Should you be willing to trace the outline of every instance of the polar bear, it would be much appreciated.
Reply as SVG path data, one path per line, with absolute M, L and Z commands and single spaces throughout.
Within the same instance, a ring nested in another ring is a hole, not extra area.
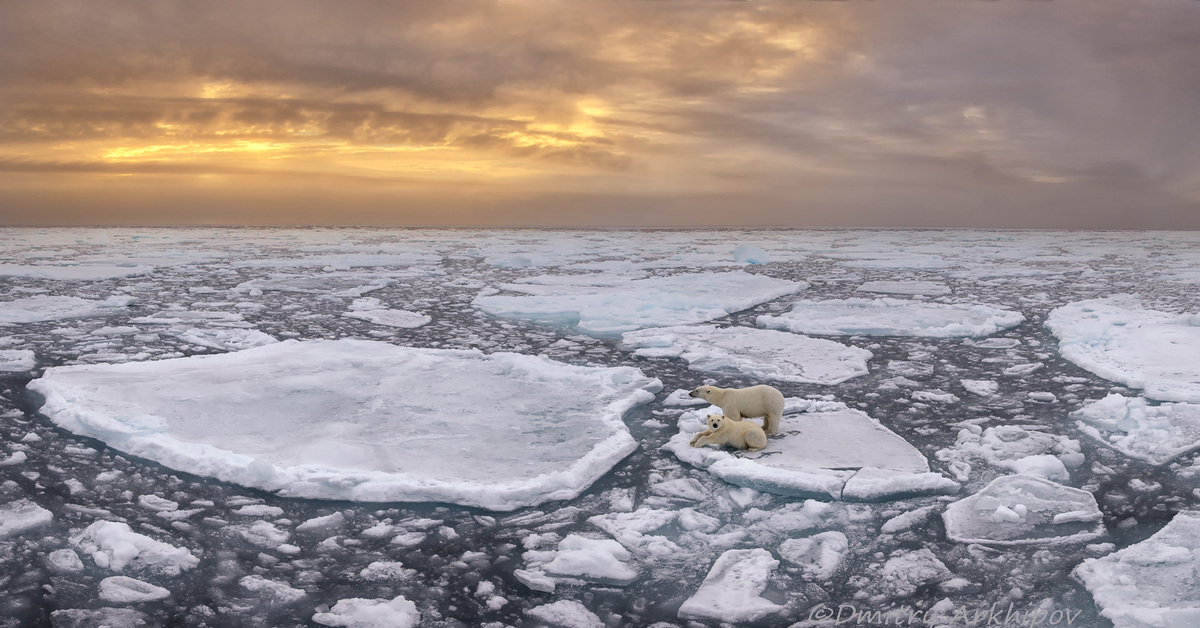
M 734 421 L 739 421 L 744 418 L 752 418 L 763 417 L 763 430 L 767 436 L 775 435 L 778 431 L 784 407 L 784 398 L 781 392 L 775 388 L 767 385 L 757 385 L 741 389 L 722 388 L 713 386 L 702 386 L 690 391 L 689 396 L 703 399 L 721 408 L 723 415 Z
M 749 421 L 734 421 L 725 416 L 713 414 L 707 417 L 708 428 L 698 434 L 689 442 L 692 447 L 700 447 L 711 444 L 723 446 L 727 445 L 753 452 L 763 449 L 767 444 L 767 438 L 762 428 L 756 423 Z

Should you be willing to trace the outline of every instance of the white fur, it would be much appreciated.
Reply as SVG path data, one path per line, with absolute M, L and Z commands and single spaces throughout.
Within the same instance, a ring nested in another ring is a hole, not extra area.
M 701 386 L 690 392 L 690 396 L 701 398 L 721 408 L 723 415 L 734 421 L 739 421 L 744 418 L 763 418 L 763 429 L 766 435 L 773 435 L 778 432 L 784 406 L 784 398 L 781 392 L 773 387 L 765 385 L 758 385 L 741 389 L 721 388 L 713 386 Z
M 762 428 L 755 423 L 748 421 L 733 421 L 723 415 L 708 415 L 707 421 L 708 429 L 696 435 L 689 443 L 694 447 L 700 447 L 711 444 L 722 446 L 729 446 L 750 451 L 757 451 L 763 449 L 767 443 L 767 438 Z

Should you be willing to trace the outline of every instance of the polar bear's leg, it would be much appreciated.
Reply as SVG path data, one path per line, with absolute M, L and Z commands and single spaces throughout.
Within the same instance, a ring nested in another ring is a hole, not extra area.
M 689 444 L 694 447 L 698 447 L 697 441 L 704 437 L 708 436 L 712 434 L 712 429 L 707 429 L 695 435 L 691 440 Z
M 778 431 L 781 420 L 782 413 L 778 411 L 770 411 L 764 418 L 764 431 L 767 436 L 775 435 Z

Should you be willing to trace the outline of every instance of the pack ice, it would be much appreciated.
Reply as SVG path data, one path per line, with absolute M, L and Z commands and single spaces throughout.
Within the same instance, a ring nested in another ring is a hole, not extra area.
M 780 435 L 769 439 L 767 447 L 757 452 L 733 451 L 708 447 L 692 447 L 689 443 L 693 436 L 704 428 L 704 418 L 711 413 L 721 413 L 717 407 L 685 412 L 679 418 L 679 431 L 663 447 L 688 464 L 702 468 L 730 483 L 773 494 L 850 501 L 880 501 L 910 495 L 955 494 L 960 488 L 959 484 L 929 469 L 927 460 L 915 447 L 868 415 L 837 402 L 789 399 L 780 426 Z
M 980 337 L 1020 325 L 1025 319 L 1021 313 L 981 304 L 945 304 L 889 298 L 870 299 L 851 298 L 819 301 L 798 300 L 790 311 L 778 316 L 764 315 L 758 317 L 756 322 L 759 327 L 789 331 L 795 333 L 824 335 L 910 336 L 947 338 L 952 337 Z
M 1200 351 L 1200 317 L 1194 314 L 1180 315 L 1142 308 L 1140 299 L 1134 295 L 1116 295 L 1106 298 L 1077 302 L 1052 310 L 1044 325 L 1059 339 L 1059 351 L 1064 358 L 1101 377 L 1135 388 L 1143 389 L 1145 397 L 1166 401 L 1200 402 L 1200 364 L 1194 358 Z
M 1090 541 L 1103 535 L 1102 514 L 1092 493 L 1056 483 L 1036 475 L 1017 474 L 998 477 L 977 493 L 952 504 L 943 513 L 947 537 L 955 542 L 1007 546 L 1030 545 L 1058 545 Z
M 502 290 L 523 293 L 525 296 L 482 294 L 474 299 L 474 306 L 495 316 L 528 320 L 553 325 L 571 326 L 583 333 L 595 336 L 618 336 L 624 332 L 645 328 L 703 323 L 805 289 L 808 284 L 737 271 L 720 273 L 694 273 L 631 280 L 606 274 L 551 276 L 501 285 Z
M 720 373 L 738 373 L 752 377 L 792 382 L 831 385 L 868 373 L 867 361 L 873 356 L 870 351 L 845 345 L 832 341 L 783 332 L 743 327 L 720 328 L 709 325 L 672 327 L 625 332 L 622 337 L 622 345 L 641 357 L 681 357 L 695 370 Z
M 1087 559 L 1072 572 L 1090 591 L 1103 616 L 1111 620 L 1116 628 L 1186 628 L 1200 625 L 1200 512 L 1182 510 L 1166 526 L 1146 540 L 1099 559 Z
M 1159 405 L 1150 405 L 1145 398 L 1130 398 L 1113 392 L 1101 400 L 1091 402 L 1071 414 L 1081 432 L 1097 441 L 1130 457 L 1156 465 L 1163 465 L 1180 456 L 1200 448 L 1200 405 L 1188 403 L 1166 403 Z
M 631 367 L 606 368 L 575 366 L 521 354 L 408 348 L 365 340 L 282 342 L 233 353 L 148 362 L 51 368 L 28 386 L 46 398 L 40 411 L 61 427 L 178 470 L 296 497 L 366 501 L 439 501 L 506 511 L 551 500 L 573 498 L 637 447 L 621 418 L 628 409 L 652 399 L 661 384 Z

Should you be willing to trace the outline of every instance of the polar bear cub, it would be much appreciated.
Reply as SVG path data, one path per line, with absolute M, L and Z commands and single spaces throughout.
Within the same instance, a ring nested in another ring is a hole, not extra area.
M 762 428 L 752 421 L 734 421 L 725 416 L 712 414 L 707 417 L 708 428 L 698 434 L 689 442 L 692 447 L 700 447 L 711 444 L 722 446 L 729 446 L 753 452 L 763 449 L 767 444 L 767 438 Z
M 767 436 L 777 434 L 784 407 L 784 398 L 781 392 L 775 388 L 767 385 L 757 385 L 741 389 L 723 388 L 712 386 L 701 386 L 690 392 L 689 396 L 703 399 L 721 408 L 723 415 L 736 422 L 744 418 L 752 418 L 763 417 L 763 430 Z

